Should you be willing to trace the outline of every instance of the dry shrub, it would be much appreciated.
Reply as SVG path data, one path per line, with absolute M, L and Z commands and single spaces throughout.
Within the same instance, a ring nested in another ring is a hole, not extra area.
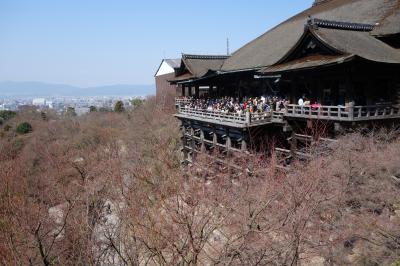
M 196 163 L 183 171 L 179 161 L 180 144 L 177 121 L 158 107 L 151 97 L 145 104 L 128 113 L 106 113 L 94 112 L 82 117 L 44 120 L 34 113 L 22 113 L 9 122 L 29 121 L 36 128 L 33 133 L 23 137 L 10 135 L 0 140 L 0 183 L 0 260 L 2 264 L 87 265 L 271 265 L 347 265 L 389 265 L 399 257 L 399 189 L 400 141 L 395 134 L 348 135 L 341 138 L 330 155 L 317 157 L 308 162 L 295 162 L 287 172 L 277 169 L 275 158 L 246 154 L 228 159 L 229 165 L 216 163 L 215 157 L 218 153 L 197 156 Z M 24 142 L 17 150 L 11 144 L 19 139 Z

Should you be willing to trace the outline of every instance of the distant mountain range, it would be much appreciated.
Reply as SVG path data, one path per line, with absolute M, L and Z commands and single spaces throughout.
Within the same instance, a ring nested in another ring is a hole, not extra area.
M 5 81 L 0 83 L 0 98 L 5 97 L 33 97 L 56 96 L 146 96 L 155 94 L 155 85 L 139 85 L 121 84 L 104 86 L 88 87 L 85 88 L 62 84 L 55 84 L 40 82 L 21 82 Z

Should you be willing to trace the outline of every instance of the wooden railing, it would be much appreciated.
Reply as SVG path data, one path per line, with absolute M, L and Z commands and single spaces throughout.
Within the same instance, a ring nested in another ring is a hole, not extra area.
M 190 103 L 191 101 L 190 99 L 184 98 L 175 98 L 175 105 L 178 106 L 183 106 Z
M 314 106 L 303 106 L 291 104 L 287 105 L 283 111 L 279 112 L 275 111 L 258 113 L 244 113 L 240 114 L 232 113 L 228 113 L 221 111 L 211 111 L 202 109 L 190 108 L 184 106 L 192 100 L 188 99 L 181 99 L 177 98 L 176 102 L 178 114 L 185 115 L 189 117 L 193 117 L 237 124 L 242 126 L 247 125 L 247 126 L 272 122 L 277 123 L 282 123 L 286 117 L 312 119 L 317 119 L 339 121 L 359 121 L 374 120 L 392 118 L 400 118 L 400 106 L 387 104 L 381 105 L 359 106 L 322 106 L 318 107 Z
M 249 126 L 250 125 L 266 123 L 271 121 L 272 116 L 272 112 L 252 113 L 253 114 L 247 113 L 238 114 L 232 113 L 228 113 L 221 111 L 212 111 L 200 109 L 191 108 L 183 107 L 178 107 L 178 114 L 187 116 L 193 118 L 198 118 L 216 121 L 222 122 L 226 122 L 241 125 L 245 125 Z
M 351 121 L 371 120 L 378 119 L 393 118 L 400 117 L 400 107 L 393 105 L 383 105 L 361 106 L 350 106 L 346 107 L 342 106 L 326 106 L 314 107 L 310 106 L 290 105 L 286 106 L 285 116 L 288 117 L 311 118 L 330 120 Z
M 284 116 L 285 112 L 281 111 L 273 111 L 272 114 L 272 121 L 275 122 L 280 123 L 284 121 Z
M 353 107 L 352 113 L 354 121 L 355 120 L 364 120 L 384 118 L 393 118 L 400 117 L 400 108 L 399 106 L 391 105 L 376 105 L 374 106 L 357 106 Z

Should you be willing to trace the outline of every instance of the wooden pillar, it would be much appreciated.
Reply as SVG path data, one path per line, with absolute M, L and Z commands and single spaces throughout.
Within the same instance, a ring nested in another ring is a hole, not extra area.
M 183 126 L 183 122 L 182 125 L 182 153 L 183 153 L 182 156 L 183 162 L 185 162 L 189 159 L 188 156 L 188 152 L 186 147 L 187 143 L 186 137 L 185 134 L 186 129 L 184 125 Z
M 297 104 L 297 97 L 294 84 L 293 83 L 292 81 L 290 84 L 290 93 L 289 102 L 292 104 Z
M 241 150 L 243 151 L 247 151 L 247 143 L 245 139 L 243 138 L 241 142 Z
M 188 94 L 190 98 L 192 95 L 192 87 L 190 84 L 188 87 Z
M 294 132 L 293 131 L 292 136 L 290 143 L 290 148 L 292 157 L 294 158 L 296 157 L 297 145 L 297 140 Z
M 246 133 L 243 131 L 241 135 L 242 140 L 241 141 L 241 150 L 243 151 L 247 151 L 247 146 Z
M 183 85 L 185 88 L 185 96 L 189 96 L 189 87 L 187 85 Z
M 184 98 L 185 94 L 185 87 L 182 83 L 181 88 L 181 96 L 183 96 Z
M 231 143 L 231 139 L 229 133 L 229 129 L 226 129 L 225 132 L 226 136 L 226 140 L 225 143 L 227 152 L 229 155 L 229 152 L 231 148 L 232 144 Z
M 214 150 L 218 149 L 217 148 L 218 139 L 217 138 L 216 130 L 217 129 L 213 128 L 213 142 Z
M 210 98 L 215 98 L 214 95 L 214 85 L 210 85 L 209 88 L 209 93 L 208 93 Z
M 354 120 L 354 102 L 353 100 L 349 102 L 348 107 L 349 105 L 348 110 L 348 115 L 350 120 Z
M 204 152 L 205 151 L 204 136 L 204 132 L 201 128 L 200 133 L 201 147 L 201 152 Z
M 351 77 L 352 76 L 347 73 L 345 73 L 346 75 L 345 85 L 346 89 L 345 106 L 351 106 L 351 103 L 354 107 L 354 99 L 355 101 L 354 93 L 355 95 L 353 83 Z
M 251 122 L 251 113 L 250 112 L 245 110 L 246 114 L 245 112 L 246 118 L 246 122 L 249 126 Z
M 191 149 L 191 161 L 193 162 L 195 154 L 196 148 L 195 141 L 194 137 L 195 133 L 193 126 L 191 125 L 190 131 L 191 141 L 190 145 Z

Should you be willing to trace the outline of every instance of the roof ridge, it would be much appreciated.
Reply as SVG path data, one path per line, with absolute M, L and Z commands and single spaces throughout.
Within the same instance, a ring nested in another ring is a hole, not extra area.
M 353 22 L 336 21 L 323 19 L 313 18 L 310 16 L 306 23 L 307 26 L 315 27 L 339 29 L 343 30 L 360 31 L 364 31 L 369 32 L 373 30 L 376 25 L 374 24 L 357 23 Z
M 217 59 L 226 59 L 230 57 L 229 55 L 208 55 L 190 54 L 182 54 L 182 58 L 185 59 Z

